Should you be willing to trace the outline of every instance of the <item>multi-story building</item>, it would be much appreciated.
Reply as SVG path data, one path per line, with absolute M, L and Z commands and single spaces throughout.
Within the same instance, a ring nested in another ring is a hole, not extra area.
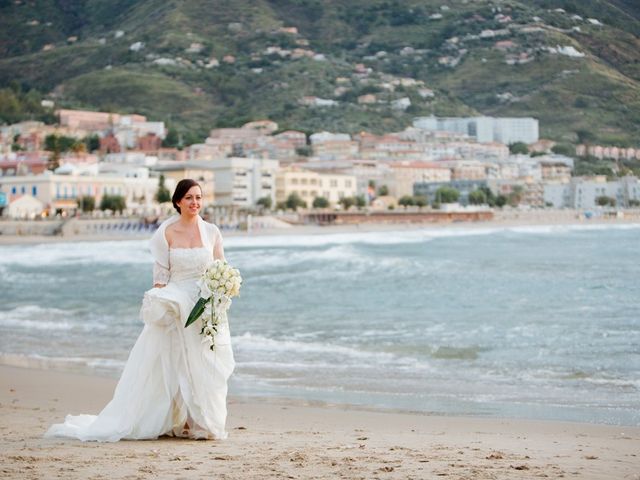
M 311 207 L 314 199 L 318 197 L 324 197 L 331 205 L 335 205 L 339 202 L 341 198 L 352 197 L 357 194 L 357 183 L 356 176 L 333 173 L 319 173 L 315 171 L 306 170 L 296 166 L 291 166 L 282 169 L 278 172 L 276 182 L 276 201 L 279 202 L 285 201 L 291 194 L 295 193 L 306 202 L 308 207 Z
M 544 201 L 552 206 L 560 208 L 591 209 L 598 206 L 598 197 L 608 197 L 614 200 L 617 207 L 628 207 L 633 203 L 640 201 L 640 185 L 638 177 L 632 176 L 623 177 L 615 181 L 608 181 L 606 176 L 595 176 L 593 177 L 572 177 L 569 183 L 548 182 L 544 184 Z
M 66 168 L 67 174 L 58 174 L 47 171 L 43 174 L 0 177 L 0 190 L 7 195 L 9 203 L 17 196 L 30 195 L 39 200 L 50 214 L 63 211 L 72 212 L 78 208 L 78 203 L 81 197 L 86 196 L 94 197 L 97 208 L 105 194 L 124 196 L 128 211 L 144 213 L 155 210 L 156 204 L 154 199 L 158 186 L 158 179 L 149 177 L 147 169 L 136 168 L 128 173 L 102 173 L 98 174 Z M 169 178 L 165 185 L 171 192 L 175 186 L 175 182 Z
M 483 180 L 487 178 L 487 169 L 485 163 L 475 160 L 442 160 L 435 163 L 442 166 L 449 168 L 451 172 L 451 180 Z
M 336 134 L 328 132 L 319 132 L 311 135 L 310 140 L 314 156 L 326 160 L 336 160 L 354 158 L 357 156 L 359 148 L 358 142 L 352 140 L 348 134 Z
M 443 187 L 446 187 L 456 189 L 460 194 L 458 202 L 464 205 L 468 204 L 469 193 L 483 187 L 487 187 L 487 180 L 452 180 L 448 182 L 419 182 L 414 184 L 413 194 L 417 196 L 422 196 L 426 197 L 429 203 L 440 202 L 438 195 L 438 190 Z
M 533 143 L 539 140 L 539 125 L 537 119 L 529 117 L 516 118 L 510 117 L 495 118 L 491 117 L 432 117 L 417 117 L 412 124 L 416 127 L 432 131 L 448 131 L 467 135 L 482 143 L 497 142 L 507 145 L 516 142 Z
M 253 207 L 261 197 L 270 197 L 275 203 L 275 180 L 279 165 L 278 160 L 238 157 L 228 157 L 211 161 L 210 164 L 214 174 L 216 206 Z
M 181 180 L 187 178 L 192 179 L 198 182 L 202 188 L 202 205 L 205 207 L 215 204 L 215 179 L 214 168 L 210 162 L 163 162 L 152 167 L 150 171 L 164 175 L 165 179 L 169 179 L 175 184 Z
M 451 170 L 447 167 L 435 163 L 423 162 L 393 162 L 389 163 L 389 175 L 384 183 L 389 187 L 389 194 L 398 198 L 406 195 L 411 196 L 414 191 L 414 184 L 419 183 L 438 183 L 449 182 L 451 179 Z
M 59 119 L 60 125 L 72 129 L 88 131 L 100 131 L 107 130 L 120 122 L 122 115 L 115 113 L 88 111 L 60 109 L 55 112 Z M 133 114 L 128 116 L 131 122 L 146 122 L 146 117 L 139 115 Z

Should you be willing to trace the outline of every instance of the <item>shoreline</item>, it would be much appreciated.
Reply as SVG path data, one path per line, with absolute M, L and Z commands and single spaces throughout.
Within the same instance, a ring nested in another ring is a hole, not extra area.
M 138 442 L 127 441 L 110 444 L 85 443 L 71 440 L 41 438 L 49 424 L 62 421 L 66 414 L 97 413 L 110 400 L 116 380 L 88 375 L 0 366 L 0 376 L 3 387 L 0 397 L 0 411 L 4 433 L 1 440 L 4 478 L 103 478 L 106 470 L 111 478 L 200 478 L 215 471 L 217 478 L 399 478 L 431 478 L 435 476 L 482 479 L 504 478 L 567 477 L 586 479 L 624 478 L 637 479 L 640 466 L 640 428 L 550 421 L 521 420 L 372 411 L 339 405 L 319 405 L 315 402 L 269 401 L 233 397 L 229 398 L 228 440 L 208 442 L 168 438 Z
M 496 218 L 486 221 L 470 221 L 434 223 L 374 223 L 331 225 L 294 225 L 289 228 L 257 229 L 252 231 L 228 230 L 222 230 L 223 237 L 240 237 L 244 238 L 274 236 L 313 235 L 325 235 L 349 233 L 395 232 L 420 230 L 435 231 L 447 228 L 456 229 L 492 229 L 526 227 L 542 227 L 547 226 L 554 227 L 571 226 L 640 225 L 640 218 L 605 218 L 597 217 L 589 219 L 547 216 L 531 215 L 523 213 L 513 218 Z M 27 245 L 57 243 L 90 242 L 140 240 L 150 239 L 150 234 L 108 235 L 91 234 L 91 235 L 54 236 L 42 235 L 0 235 L 0 245 Z

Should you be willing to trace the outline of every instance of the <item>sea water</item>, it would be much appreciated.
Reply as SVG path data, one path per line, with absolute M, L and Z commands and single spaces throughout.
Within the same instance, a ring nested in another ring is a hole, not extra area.
M 289 398 L 431 413 L 579 421 L 628 425 L 640 425 L 640 228 L 636 226 L 563 226 L 497 228 L 462 227 L 361 233 L 228 237 L 225 242 L 227 259 L 241 270 L 244 280 L 241 296 L 233 301 L 230 318 L 237 367 L 230 384 L 230 395 Z M 7 364 L 90 371 L 117 377 L 142 326 L 138 313 L 143 292 L 151 286 L 151 260 L 146 241 L 106 241 L 0 246 L 0 361 Z

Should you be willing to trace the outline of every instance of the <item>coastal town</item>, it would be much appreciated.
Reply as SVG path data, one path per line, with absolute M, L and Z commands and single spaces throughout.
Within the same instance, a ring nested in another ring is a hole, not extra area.
M 0 128 L 0 207 L 3 219 L 94 218 L 152 218 L 171 212 L 170 193 L 179 178 L 194 178 L 203 185 L 205 213 L 221 224 L 237 227 L 252 213 L 269 219 L 271 228 L 283 222 L 340 223 L 341 215 L 354 214 L 351 224 L 375 213 L 389 215 L 413 212 L 425 216 L 455 211 L 466 219 L 482 219 L 482 213 L 498 208 L 526 209 L 621 210 L 640 206 L 640 184 L 631 171 L 613 177 L 605 175 L 574 176 L 574 158 L 587 155 L 616 160 L 640 158 L 640 149 L 579 145 L 574 153 L 561 150 L 554 142 L 539 138 L 538 119 L 474 117 L 462 118 L 418 117 L 403 131 L 377 135 L 371 133 L 309 132 L 281 129 L 277 123 L 267 120 L 252 121 L 237 128 L 214 128 L 204 142 L 183 145 L 181 137 L 160 121 L 152 121 L 141 115 L 59 109 L 55 112 L 58 122 L 52 125 L 29 120 Z

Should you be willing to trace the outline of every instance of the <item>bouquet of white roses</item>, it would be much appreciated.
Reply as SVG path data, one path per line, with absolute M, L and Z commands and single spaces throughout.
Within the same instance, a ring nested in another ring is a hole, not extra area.
M 225 261 L 216 259 L 208 265 L 198 283 L 200 290 L 200 297 L 188 317 L 185 328 L 201 318 L 202 322 L 201 334 L 203 335 L 203 343 L 210 343 L 210 349 L 214 351 L 214 336 L 217 331 L 217 327 L 222 317 L 231 306 L 231 297 L 238 296 L 242 281 L 239 271 L 231 266 Z

